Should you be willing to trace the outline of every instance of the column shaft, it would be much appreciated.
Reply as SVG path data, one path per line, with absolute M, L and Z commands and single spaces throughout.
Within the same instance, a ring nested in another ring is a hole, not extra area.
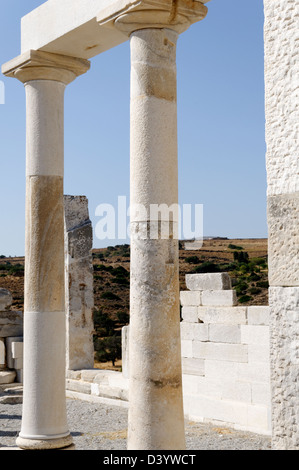
M 24 390 L 22 427 L 17 443 L 20 447 L 39 448 L 63 447 L 70 444 L 72 440 L 67 426 L 65 392 L 65 317 L 64 294 L 64 212 L 63 189 L 63 150 L 64 144 L 63 129 L 65 84 L 57 81 L 41 80 L 33 80 L 26 83 L 27 125 L 26 192 L 25 290 L 24 321 Z
M 177 225 L 177 213 L 171 214 L 167 211 L 154 216 L 150 209 L 155 205 L 177 206 L 178 198 L 176 74 L 176 49 L 177 33 L 167 29 L 142 29 L 131 34 L 131 280 L 129 353 L 130 361 L 130 375 L 128 449 L 185 449 L 181 369 L 178 251 L 178 240 L 174 233 Z M 169 230 L 169 236 L 163 237 L 161 233 L 163 227 Z

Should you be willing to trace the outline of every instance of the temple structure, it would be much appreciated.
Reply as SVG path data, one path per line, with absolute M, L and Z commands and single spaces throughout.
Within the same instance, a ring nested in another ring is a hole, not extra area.
M 131 46 L 131 207 L 131 269 L 130 372 L 128 449 L 185 449 L 182 389 L 177 223 L 177 215 L 174 210 L 172 218 L 150 218 L 151 204 L 174 206 L 178 203 L 176 47 L 180 35 L 193 24 L 204 19 L 207 13 L 206 0 L 49 0 L 22 19 L 21 40 L 21 54 L 1 68 L 4 75 L 19 79 L 25 86 L 27 111 L 26 218 L 26 254 L 24 332 L 24 396 L 22 426 L 16 445 L 26 449 L 62 448 L 73 444 L 67 425 L 65 390 L 65 295 L 63 163 L 64 90 L 69 84 L 91 69 L 89 59 L 129 39 Z M 265 22 L 266 141 L 267 145 L 271 349 L 272 366 L 273 444 L 275 448 L 299 448 L 298 350 L 299 346 L 298 205 L 299 191 L 298 166 L 298 110 L 296 88 L 298 84 L 296 32 L 297 0 L 264 0 Z M 152 226 L 158 227 L 158 237 L 150 237 Z M 166 227 L 169 237 L 160 236 Z

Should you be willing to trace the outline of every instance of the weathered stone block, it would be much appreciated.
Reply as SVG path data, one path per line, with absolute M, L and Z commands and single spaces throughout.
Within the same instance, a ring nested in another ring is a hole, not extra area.
M 92 226 L 90 221 L 86 221 L 80 226 L 75 228 L 71 231 L 68 232 L 68 252 L 72 259 L 78 259 L 88 257 L 92 248 Z
M 13 301 L 11 293 L 7 289 L 1 288 L 0 289 L 0 311 L 6 310 L 12 305 L 12 301 Z
M 181 338 L 181 340 L 193 340 L 194 338 L 193 324 L 191 323 L 182 321 L 180 324 Z
M 298 381 L 299 371 L 299 287 L 270 287 L 269 292 L 270 320 L 270 355 L 271 375 L 272 397 L 272 409 L 273 445 L 275 449 L 294 450 L 299 448 L 299 416 L 298 412 L 299 406 Z
M 205 373 L 205 362 L 203 359 L 195 358 L 187 358 L 183 357 L 182 360 L 182 373 L 184 374 L 197 375 L 203 376 Z
M 66 370 L 66 378 L 69 379 L 76 380 L 80 380 L 81 378 L 81 370 L 74 370 L 76 371 L 70 370 Z
M 4 338 L 0 338 L 0 370 L 5 368 L 6 364 L 6 359 L 5 342 Z
M 209 341 L 215 342 L 226 343 L 241 343 L 241 334 L 240 325 L 215 324 L 209 324 Z
M 181 342 L 181 353 L 182 357 L 192 358 L 192 340 L 186 340 L 182 339 Z
M 269 410 L 267 406 L 260 405 L 254 404 L 256 405 L 252 405 L 248 407 L 247 429 L 252 429 L 253 433 L 254 431 L 260 432 L 264 431 L 265 434 L 270 434 L 268 430 L 272 428 L 269 421 Z
M 23 369 L 23 358 L 18 358 L 14 359 L 14 369 L 19 370 Z
M 186 285 L 188 289 L 192 291 L 223 290 L 227 290 L 231 289 L 231 281 L 230 277 L 228 273 L 201 273 L 197 274 L 186 274 Z
M 260 404 L 264 405 L 269 406 L 269 405 L 271 401 L 271 389 L 270 382 L 266 384 L 260 383 L 253 383 L 251 384 L 252 396 L 252 403 L 255 404 Z
M 241 325 L 241 342 L 245 344 L 261 345 L 259 344 L 261 344 L 269 346 L 269 328 L 268 326 L 258 325 Z
M 201 293 L 198 291 L 181 291 L 180 294 L 180 302 L 182 306 L 200 306 L 201 304 Z
M 116 371 L 107 371 L 108 378 L 108 382 L 111 387 L 115 387 L 125 389 L 129 386 L 128 385 L 129 381 Z
M 243 381 L 233 380 L 229 377 L 225 380 L 222 379 L 218 381 L 218 385 L 221 392 L 221 400 L 232 400 L 238 402 L 242 402 L 251 403 L 251 384 L 247 382 Z
M 13 341 L 11 345 L 12 345 L 12 355 L 14 359 L 19 359 L 23 358 L 23 342 L 19 341 Z
M 9 384 L 14 382 L 16 377 L 16 372 L 13 370 L 8 370 L 4 371 L 0 371 L 0 384 Z
M 94 381 L 93 382 L 100 385 L 109 385 L 109 372 L 112 372 L 110 371 L 98 371 L 98 373 L 94 379 Z
M 17 369 L 15 370 L 16 374 L 16 382 L 21 383 L 23 383 L 23 368 L 21 369 Z
M 226 379 L 230 376 L 230 380 L 239 380 L 238 373 L 238 368 L 239 364 L 237 362 L 216 360 L 205 360 L 205 376 L 210 379 Z
M 202 342 L 208 341 L 208 325 L 206 325 L 202 323 L 198 323 L 193 325 L 193 339 L 197 341 L 204 341 Z
M 206 379 L 203 376 L 187 374 L 183 373 L 182 377 L 183 393 L 185 395 L 190 395 L 198 394 L 199 390 L 199 387 L 202 381 L 205 382 Z
M 246 426 L 248 421 L 247 417 L 248 413 L 248 403 L 242 403 L 231 400 L 221 400 L 204 396 L 188 396 L 189 412 L 189 419 L 197 419 L 199 418 L 210 421 L 221 421 L 225 423 L 234 423 L 239 426 Z
M 72 391 L 78 392 L 86 394 L 90 394 L 91 392 L 91 383 L 80 381 L 69 379 L 67 379 L 66 382 L 66 389 Z
M 265 18 L 264 24 L 265 78 L 265 93 L 267 164 L 268 195 L 283 194 L 299 191 L 298 166 L 298 133 L 299 129 L 298 110 L 298 77 L 297 73 L 298 53 L 297 33 L 298 29 L 298 0 L 264 0 Z
M 202 376 L 192 376 L 197 378 L 197 387 L 196 392 L 199 397 L 202 395 L 219 399 L 220 401 L 222 396 L 221 383 L 222 385 L 223 381 L 214 378 L 212 379 L 207 379 L 206 377 Z
M 88 199 L 84 196 L 79 196 L 65 195 L 64 198 L 65 223 L 65 231 L 72 231 L 73 229 L 82 225 L 82 222 L 89 221 Z
M 88 199 L 84 196 L 64 196 L 65 220 L 65 246 L 66 268 L 66 291 L 65 300 L 67 316 L 67 331 L 66 356 L 67 368 L 72 370 L 92 368 L 94 364 L 93 329 L 94 328 L 92 315 L 94 304 L 93 284 L 92 247 L 92 227 L 88 211 Z
M 0 337 L 5 338 L 3 337 L 8 337 L 23 336 L 23 316 L 22 312 L 12 311 L 0 311 Z
M 248 429 L 252 429 L 253 433 L 256 430 L 262 430 L 266 431 L 270 429 L 269 416 L 269 411 L 267 406 L 259 405 L 250 405 L 252 406 L 248 406 L 247 425 Z
M 248 306 L 247 308 L 248 324 L 251 325 L 269 325 L 269 306 Z
M 201 300 L 202 298 L 202 306 L 234 306 L 237 304 L 237 300 L 236 291 L 234 290 L 209 290 L 205 291 L 202 291 Z
M 180 327 L 181 325 L 181 339 L 184 340 L 190 340 L 207 341 L 208 339 L 208 325 L 206 325 L 202 323 L 196 323 L 194 324 L 186 322 L 181 322 Z
M 247 345 L 239 344 L 216 343 L 206 342 L 201 342 L 193 341 L 193 357 L 211 360 L 224 361 L 232 362 L 247 363 L 248 359 L 248 349 Z
M 181 310 L 183 321 L 186 322 L 197 323 L 198 321 L 198 308 L 194 306 L 188 306 L 182 307 L 182 310 Z
M 270 383 L 270 369 L 269 362 L 253 362 L 249 363 L 241 363 L 237 364 L 237 379 L 242 381 L 243 380 L 254 383 Z
M 22 351 L 19 351 L 20 355 L 23 351 L 23 336 L 18 336 L 20 337 L 6 337 L 5 340 L 6 349 L 7 363 L 7 367 L 11 369 L 14 369 L 14 358 L 15 356 L 13 350 L 13 346 L 17 343 L 19 343 L 22 350 Z
M 198 307 L 198 317 L 199 321 L 206 323 L 219 324 L 234 324 L 232 325 L 241 324 L 247 324 L 247 307 Z
M 89 370 L 82 370 L 81 373 L 81 377 L 80 377 L 83 382 L 88 382 L 92 383 L 97 375 L 99 371 L 97 370 L 99 369 L 93 369 Z
M 272 286 L 283 286 L 288 287 L 295 286 L 299 286 L 299 232 L 298 228 L 299 224 L 299 193 L 291 194 L 277 195 L 268 198 L 268 241 L 269 246 L 268 253 L 269 275 L 269 284 Z
M 269 339 L 268 339 L 265 344 L 261 343 L 260 344 L 254 343 L 248 344 L 248 362 L 250 363 L 254 363 L 261 362 L 265 364 L 269 367 L 270 359 L 270 350 Z
M 102 385 L 95 383 L 91 385 L 91 394 L 96 396 L 100 396 L 106 398 L 116 399 L 126 401 L 128 400 L 128 390 L 123 388 L 108 386 Z

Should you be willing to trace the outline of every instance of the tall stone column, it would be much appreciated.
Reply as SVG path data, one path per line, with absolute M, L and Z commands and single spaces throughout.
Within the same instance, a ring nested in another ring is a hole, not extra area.
M 270 335 L 270 351 L 272 402 L 272 448 L 276 450 L 299 450 L 299 395 L 298 391 L 299 375 L 299 183 L 298 158 L 299 150 L 298 139 L 299 127 L 298 104 L 298 68 L 299 50 L 297 38 L 298 22 L 298 0 L 264 0 L 265 18 L 264 36 L 265 40 L 265 91 L 267 160 L 268 203 L 269 277 Z
M 23 449 L 46 449 L 67 447 L 73 442 L 67 424 L 65 390 L 65 332 L 66 320 L 65 316 L 64 243 L 64 202 L 63 198 L 64 150 L 64 88 L 79 75 L 87 71 L 89 67 L 88 61 L 41 52 L 31 51 L 16 59 L 6 66 L 6 75 L 17 78 L 24 83 L 26 92 L 26 141 L 26 213 L 25 270 L 24 339 L 24 389 L 22 423 L 21 431 L 16 444 Z
M 169 449 L 185 449 L 184 419 L 182 393 L 182 381 L 180 339 L 179 268 L 178 261 L 178 209 L 177 120 L 176 46 L 178 34 L 188 28 L 191 23 L 204 17 L 207 9 L 201 3 L 193 2 L 195 9 L 189 10 L 190 2 L 176 2 L 176 9 L 165 6 L 166 10 L 142 10 L 128 13 L 119 17 L 115 23 L 118 28 L 130 35 L 131 54 L 131 264 L 130 324 L 129 349 L 129 402 L 128 449 L 140 450 Z

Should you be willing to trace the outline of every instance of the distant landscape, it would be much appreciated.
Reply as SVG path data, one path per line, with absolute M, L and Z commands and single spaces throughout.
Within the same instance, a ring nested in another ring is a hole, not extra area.
M 193 250 L 186 250 L 184 242 L 180 242 L 180 290 L 186 290 L 185 277 L 186 273 L 217 272 L 228 272 L 231 277 L 233 287 L 236 291 L 239 305 L 267 305 L 268 301 L 267 239 L 233 239 L 213 238 L 204 240 L 202 248 Z M 121 328 L 129 322 L 130 253 L 130 245 L 118 245 L 93 250 L 94 284 L 94 297 L 95 301 L 94 318 L 95 365 L 102 368 L 105 363 L 108 368 L 118 369 L 121 367 Z M 13 309 L 23 311 L 24 305 L 24 257 L 7 257 L 3 255 L 0 258 L 0 286 L 11 291 L 13 298 Z

